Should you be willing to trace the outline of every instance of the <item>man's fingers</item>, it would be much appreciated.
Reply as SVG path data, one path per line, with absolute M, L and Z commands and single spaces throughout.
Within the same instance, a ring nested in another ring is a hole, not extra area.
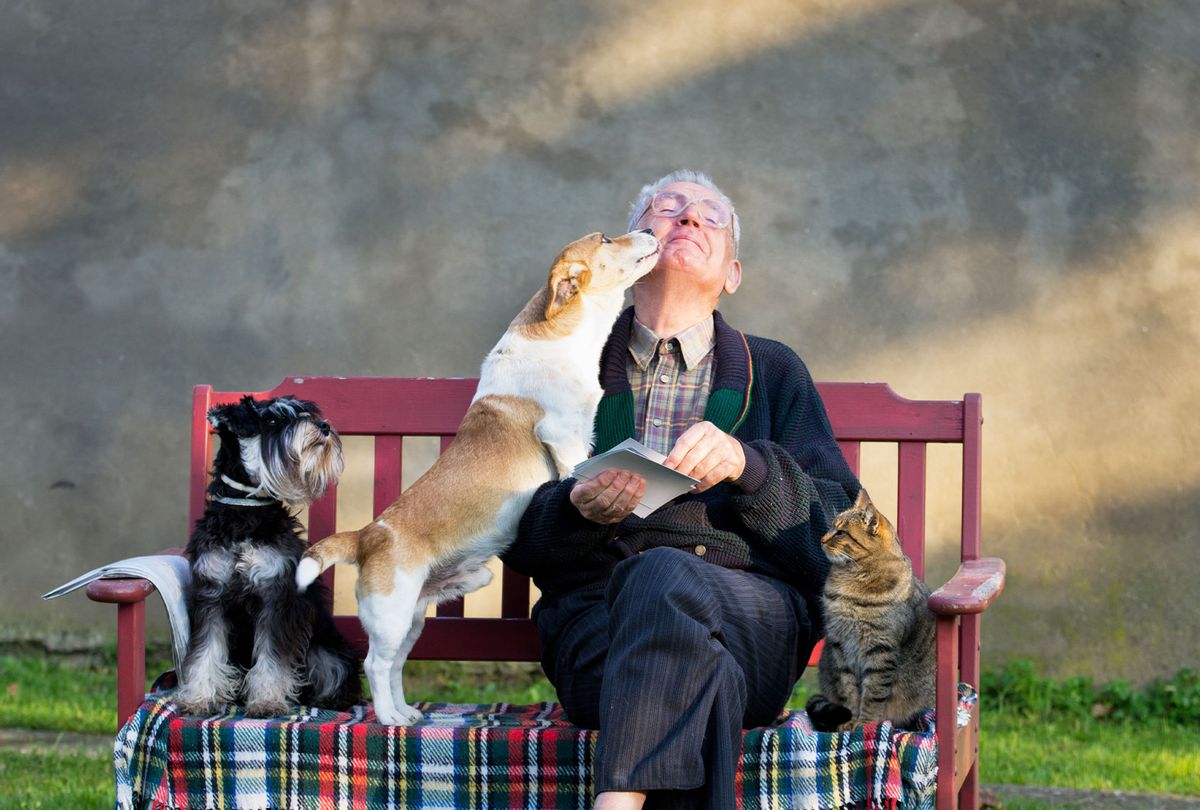
M 718 462 L 720 458 L 720 447 L 711 441 L 703 441 L 692 447 L 683 457 L 675 469 L 681 473 L 698 479 L 703 477 L 704 473 Z
M 622 519 L 632 512 L 640 502 L 645 490 L 645 481 L 639 476 L 633 476 L 637 480 L 632 480 L 618 496 L 611 509 L 615 513 L 620 515 Z
M 707 432 L 712 423 L 700 422 L 687 429 L 679 438 L 664 462 L 664 465 L 672 469 L 679 470 L 680 463 L 684 458 L 701 440 Z
M 625 471 L 607 470 L 592 480 L 577 483 L 570 493 L 570 500 L 584 517 L 597 523 L 611 523 L 616 522 L 629 515 L 640 501 L 645 487 L 645 480 L 640 476 Z
M 740 475 L 745 463 L 743 454 L 738 441 L 709 422 L 700 422 L 688 429 L 676 443 L 666 463 L 669 467 L 701 481 L 692 491 L 702 492 L 720 482 L 734 479 Z
M 704 491 L 727 479 L 736 467 L 735 463 L 731 461 L 722 461 L 706 471 L 701 475 L 693 474 L 692 477 L 700 478 L 700 483 L 693 488 L 692 492 L 697 493 Z
M 605 470 L 592 480 L 581 482 L 572 490 L 573 501 L 578 505 L 599 501 L 605 505 L 611 502 L 619 491 L 626 485 L 629 474 L 623 471 L 615 470 Z

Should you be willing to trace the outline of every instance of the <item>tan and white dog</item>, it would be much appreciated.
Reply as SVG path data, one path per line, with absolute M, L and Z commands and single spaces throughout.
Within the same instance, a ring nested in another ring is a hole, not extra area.
M 337 562 L 356 562 L 359 616 L 370 641 L 365 666 L 379 722 L 404 726 L 418 721 L 422 715 L 405 701 L 401 669 L 422 629 L 428 604 L 450 600 L 485 586 L 493 578 L 484 563 L 510 546 L 534 490 L 546 481 L 567 476 L 589 454 L 595 412 L 602 394 L 597 373 L 602 347 L 623 304 L 625 290 L 654 267 L 660 245 L 650 231 L 645 229 L 612 240 L 595 232 L 567 246 L 555 262 L 548 282 L 517 316 L 483 362 L 479 387 L 454 440 L 433 466 L 373 522 L 360 530 L 335 534 L 310 547 L 297 567 L 296 581 L 302 591 L 325 569 Z

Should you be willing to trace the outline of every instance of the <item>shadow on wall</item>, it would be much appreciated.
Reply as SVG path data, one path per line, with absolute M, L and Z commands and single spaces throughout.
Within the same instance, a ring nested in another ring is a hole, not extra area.
M 49 10 L 26 6 L 0 11 L 0 336 L 23 349 L 3 361 L 13 384 L 0 418 L 13 463 L 0 473 L 3 542 L 20 571 L 72 570 L 184 537 L 187 394 L 195 382 L 255 390 L 294 373 L 467 375 L 539 283 L 560 245 L 588 230 L 620 231 L 637 185 L 682 164 L 707 169 L 737 202 L 744 219 L 745 286 L 722 306 L 735 324 L 795 346 L 820 378 L 888 380 L 901 395 L 937 399 L 980 389 L 986 398 L 985 542 L 1010 561 L 1011 585 L 987 633 L 991 655 L 1040 654 L 1062 666 L 1141 678 L 1173 660 L 1200 628 L 1181 597 L 1200 545 L 1161 527 L 1186 527 L 1191 507 L 1171 496 L 1200 482 L 1196 419 L 1200 238 L 1195 235 L 1198 23 L 1187 3 L 1064 8 L 1029 2 L 722 2 L 595 4 L 581 8 L 472 3 L 430 8 L 374 2 L 264 3 L 234 13 L 218 7 Z M 1077 589 L 1128 596 L 1124 637 L 1078 610 Z M 10 616 L 42 623 L 48 609 L 26 605 L 40 587 L 0 572 Z M 1163 552 L 1144 561 L 1145 580 L 1113 567 L 1151 534 Z M 1148 504 L 1149 533 L 1112 516 L 1111 504 Z M 1030 651 L 1030 622 L 1044 629 Z

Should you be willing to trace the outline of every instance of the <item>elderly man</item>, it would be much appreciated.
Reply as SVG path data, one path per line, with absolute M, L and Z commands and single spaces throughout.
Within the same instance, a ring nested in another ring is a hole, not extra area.
M 631 514 L 645 488 L 640 476 L 610 470 L 587 483 L 568 478 L 539 488 L 523 518 L 517 540 L 504 560 L 532 577 L 543 593 L 532 614 L 544 644 L 543 666 L 572 721 L 600 731 L 594 771 L 598 808 L 679 807 L 732 808 L 742 728 L 770 723 L 784 706 L 821 631 L 819 597 L 828 567 L 819 542 L 834 514 L 850 505 L 860 486 L 838 450 L 821 400 L 802 361 L 784 345 L 735 331 L 715 312 L 720 297 L 737 291 L 743 274 L 737 255 L 740 225 L 730 200 L 705 175 L 681 170 L 645 187 L 632 207 L 629 230 L 650 227 L 663 245 L 658 265 L 633 289 L 633 306 L 618 319 L 606 345 L 599 370 L 604 393 L 596 418 L 596 452 L 604 451 L 631 436 L 668 455 L 666 464 L 701 481 L 695 490 L 642 519 Z

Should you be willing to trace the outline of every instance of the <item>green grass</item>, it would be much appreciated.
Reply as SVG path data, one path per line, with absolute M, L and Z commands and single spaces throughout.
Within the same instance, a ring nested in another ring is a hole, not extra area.
M 115 695 L 115 666 L 104 660 L 80 666 L 36 656 L 2 656 L 0 660 L 0 684 L 5 688 L 0 695 L 0 726 L 93 733 L 115 733 L 116 700 Z
M 0 796 L 0 810 L 35 810 L 42 808 L 55 810 L 93 808 L 113 808 L 114 802 L 112 760 L 110 756 L 93 756 L 69 753 L 20 753 L 0 751 L 0 783 L 4 786 Z
M 1200 723 L 1194 719 L 1200 687 L 1194 673 L 1184 672 L 1169 680 L 1137 689 L 1121 682 L 1097 687 L 1080 678 L 1054 682 L 1038 677 L 1030 664 L 1020 662 L 985 676 L 982 705 L 981 782 L 1200 796 Z M 110 657 L 84 665 L 32 656 L 0 656 L 0 727 L 115 734 L 115 667 Z M 31 807 L 112 807 L 112 765 L 108 757 L 67 753 L 23 754 L 3 751 L 0 755 L 1 810 Z M 531 703 L 555 699 L 552 688 L 540 674 L 523 665 L 411 662 L 406 673 L 406 690 L 413 700 Z M 798 684 L 789 706 L 802 708 L 815 683 L 811 672 Z M 1038 808 L 1048 806 L 1033 800 L 1007 800 L 1006 808 Z M 147 668 L 156 674 L 166 663 L 158 660 Z
M 981 716 L 981 782 L 986 783 L 1049 786 L 1084 790 L 1125 791 L 1200 796 L 1200 727 L 1187 727 L 1161 722 L 1082 722 L 1071 718 L 1036 721 L 985 709 Z

